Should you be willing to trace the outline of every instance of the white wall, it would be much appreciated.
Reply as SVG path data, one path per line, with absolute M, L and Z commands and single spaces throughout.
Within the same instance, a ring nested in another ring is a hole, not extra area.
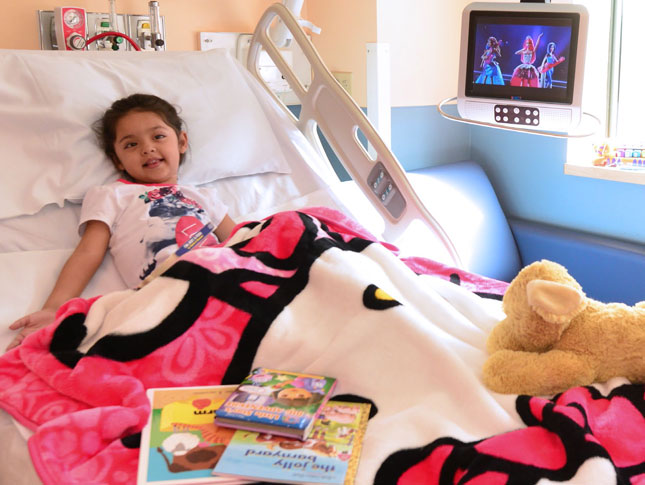
M 377 0 L 378 42 L 390 43 L 392 102 L 393 107 L 436 105 L 442 99 L 456 95 L 458 70 L 461 12 L 470 0 Z

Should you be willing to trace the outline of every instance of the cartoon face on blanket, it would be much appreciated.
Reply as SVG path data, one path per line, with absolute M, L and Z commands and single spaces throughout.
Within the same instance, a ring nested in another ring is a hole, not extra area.
M 356 479 L 356 483 L 438 483 L 443 475 L 485 477 L 492 471 L 511 477 L 518 468 L 512 452 L 504 454 L 496 435 L 522 427 L 513 400 L 497 401 L 481 384 L 479 372 L 486 357 L 484 340 L 500 317 L 472 293 L 443 279 L 418 276 L 384 245 L 378 244 L 361 228 L 331 210 L 312 210 L 281 213 L 239 228 L 225 246 L 192 251 L 160 277 L 138 291 L 129 290 L 87 300 L 75 299 L 61 308 L 56 325 L 31 335 L 23 344 L 0 358 L 0 406 L 34 433 L 28 444 L 35 468 L 45 484 L 135 483 L 139 432 L 149 416 L 149 404 L 144 390 L 150 387 L 206 385 L 240 382 L 255 365 L 336 376 L 339 383 L 333 399 L 369 401 L 373 406 Z M 554 463 L 532 457 L 531 471 L 543 464 L 546 478 Z M 595 448 L 574 464 L 573 474 L 599 452 Z M 532 404 L 529 409 L 545 421 L 551 415 Z M 496 462 L 481 460 L 494 450 Z

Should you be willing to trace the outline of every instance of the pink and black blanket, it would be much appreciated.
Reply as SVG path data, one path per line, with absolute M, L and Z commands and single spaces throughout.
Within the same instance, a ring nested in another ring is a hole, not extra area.
M 498 300 L 506 285 L 418 258 L 401 261 L 392 247 L 379 243 L 358 225 L 327 208 L 278 213 L 265 220 L 241 224 L 224 246 L 194 250 L 144 288 L 107 294 L 98 298 L 72 300 L 60 308 L 56 324 L 29 337 L 21 346 L 0 357 L 0 407 L 34 432 L 27 443 L 35 468 L 45 484 L 133 484 L 136 480 L 139 433 L 150 412 L 145 390 L 151 387 L 207 385 L 239 382 L 255 365 L 337 376 L 337 399 L 369 401 L 373 406 L 357 477 L 357 484 L 446 484 L 645 483 L 645 388 L 618 380 L 602 387 L 578 388 L 550 398 L 497 395 L 486 390 L 480 378 L 486 336 L 501 316 Z

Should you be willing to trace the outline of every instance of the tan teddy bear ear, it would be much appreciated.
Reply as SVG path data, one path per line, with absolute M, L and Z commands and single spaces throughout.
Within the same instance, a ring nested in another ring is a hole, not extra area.
M 583 292 L 571 286 L 551 281 L 541 280 L 533 280 L 528 283 L 526 288 L 529 307 L 546 321 L 555 324 L 562 324 L 568 322 L 585 308 L 587 302 L 586 297 Z

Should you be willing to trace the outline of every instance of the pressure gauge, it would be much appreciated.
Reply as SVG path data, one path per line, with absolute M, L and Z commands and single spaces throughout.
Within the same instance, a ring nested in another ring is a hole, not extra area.
M 69 9 L 64 14 L 64 21 L 67 26 L 71 28 L 78 26 L 82 22 L 82 18 L 81 14 L 78 10 L 74 9 Z

